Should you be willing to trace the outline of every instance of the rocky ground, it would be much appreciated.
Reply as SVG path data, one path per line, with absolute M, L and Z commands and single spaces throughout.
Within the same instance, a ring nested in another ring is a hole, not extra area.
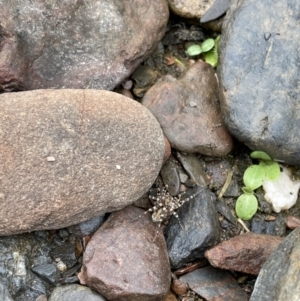
M 299 172 L 298 97 L 299 93 L 298 18 L 300 7 L 296 0 L 285 3 L 278 1 L 181 1 L 163 0 L 135 1 L 66 1 L 62 3 L 16 0 L 0 4 L 0 198 L 1 202 L 0 245 L 0 299 L 5 301 L 114 300 L 188 301 L 213 300 L 299 300 L 299 227 L 300 223 Z M 275 199 L 285 211 L 266 201 L 264 188 L 255 189 L 259 211 L 250 219 L 242 222 L 235 213 L 235 202 L 243 192 L 245 169 L 258 161 L 249 156 L 252 150 L 264 151 L 281 163 L 281 177 L 291 178 L 292 188 L 286 182 L 275 185 Z M 218 68 L 208 65 L 204 54 L 190 57 L 186 52 L 187 47 L 220 36 Z M 297 202 L 288 209 L 284 201 Z

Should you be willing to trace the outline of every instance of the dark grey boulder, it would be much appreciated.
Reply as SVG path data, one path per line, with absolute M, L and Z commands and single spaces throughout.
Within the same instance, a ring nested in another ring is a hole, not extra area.
M 91 0 L 67 0 L 61 1 L 29 0 L 0 1 L 0 41 L 1 45 L 0 54 L 0 91 L 27 90 L 46 88 L 83 88 L 111 90 L 134 71 L 137 66 L 154 50 L 157 44 L 164 34 L 169 15 L 168 6 L 164 0 L 103 0 L 99 1 Z
M 0 94 L 0 199 L 2 206 L 0 213 L 0 235 L 5 235 L 43 229 L 58 229 L 90 219 L 105 213 L 120 209 L 134 202 L 149 190 L 156 178 L 162 165 L 165 148 L 164 138 L 160 126 L 152 114 L 140 104 L 119 94 L 107 91 L 91 90 L 38 90 L 26 92 Z
M 300 4 L 298 0 L 281 1 L 265 0 L 251 0 L 237 1 L 231 1 L 230 9 L 220 42 L 220 61 L 218 71 L 220 83 L 223 93 L 222 107 L 226 123 L 231 134 L 254 150 L 261 150 L 266 152 L 272 157 L 294 165 L 300 165 L 300 137 L 299 133 L 300 123 L 300 78 L 299 71 L 300 61 L 299 52 L 300 44 L 299 33 L 300 29 L 299 16 Z
M 262 267 L 256 282 L 250 301 L 267 301 L 271 300 L 284 301 L 288 300 L 291 301 L 298 301 L 300 294 L 300 265 L 299 261 L 300 247 L 300 228 L 296 228 L 292 233 L 288 235 L 274 252 L 270 256 Z

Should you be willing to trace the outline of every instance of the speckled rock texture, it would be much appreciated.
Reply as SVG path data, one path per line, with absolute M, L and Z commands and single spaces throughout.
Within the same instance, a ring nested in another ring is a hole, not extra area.
M 232 139 L 227 130 L 223 122 L 219 101 L 219 91 L 217 79 L 213 68 L 204 62 L 200 61 L 193 65 L 182 79 L 178 80 L 169 75 L 164 77 L 161 81 L 152 86 L 143 98 L 142 103 L 145 106 L 152 112 L 159 122 L 165 135 L 169 141 L 172 147 L 178 150 L 190 153 L 199 153 L 207 155 L 220 157 L 224 156 L 230 152 L 232 148 Z
M 266 151 L 272 158 L 281 160 L 292 165 L 300 165 L 300 137 L 299 133 L 300 121 L 300 105 L 299 101 L 300 89 L 300 83 L 299 69 L 300 59 L 299 55 L 300 41 L 298 37 L 300 28 L 299 17 L 300 4 L 298 0 L 281 1 L 265 0 L 247 0 L 241 1 L 233 0 L 230 4 L 230 11 L 226 13 L 228 17 L 223 30 L 219 47 L 220 53 L 220 61 L 218 69 L 220 84 L 223 93 L 222 108 L 229 131 L 238 139 L 254 150 Z
M 198 18 L 202 17 L 205 12 L 207 11 L 214 1 L 215 0 L 167 0 L 170 8 L 174 13 L 185 18 Z
M 87 220 L 104 213 L 120 209 L 134 202 L 150 189 L 160 170 L 165 150 L 165 142 L 160 126 L 152 114 L 140 104 L 122 95 L 107 91 L 91 90 L 60 90 L 40 90 L 24 92 L 0 94 L 0 200 L 2 204 L 0 214 L 0 235 L 5 235 L 42 229 L 54 229 L 61 228 Z
M 298 301 L 300 294 L 300 264 L 299 260 L 300 248 L 300 227 L 299 227 L 286 237 L 278 247 L 270 256 L 263 266 L 257 279 L 255 285 L 250 301 L 267 301 L 271 300 L 286 301 L 284 300 Z
M 0 1 L 0 91 L 29 90 L 51 88 L 82 88 L 111 90 L 134 71 L 137 66 L 154 50 L 157 44 L 164 34 L 169 14 L 168 6 L 165 0 L 84 0 L 67 0 L 61 1 L 39 0 L 11 0 L 9 1 Z
M 109 218 L 93 236 L 88 244 L 83 257 L 83 267 L 79 276 L 81 284 L 87 284 L 92 290 L 96 291 L 109 300 L 136 301 L 161 301 L 168 292 L 170 287 L 171 276 L 170 267 L 165 240 L 163 236 L 162 229 L 152 221 L 150 213 L 145 215 L 143 210 L 133 206 L 129 206 L 121 210 L 112 214 Z

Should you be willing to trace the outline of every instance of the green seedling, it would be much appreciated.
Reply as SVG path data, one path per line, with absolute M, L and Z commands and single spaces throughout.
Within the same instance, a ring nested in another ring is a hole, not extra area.
M 190 56 L 196 56 L 202 54 L 206 63 L 207 63 L 213 66 L 211 67 L 216 67 L 218 63 L 218 47 L 220 36 L 219 36 L 215 39 L 210 38 L 206 40 L 200 45 L 193 45 L 188 48 L 186 52 Z
M 242 189 L 244 193 L 237 199 L 235 210 L 238 217 L 244 220 L 250 220 L 257 211 L 258 207 L 258 203 L 257 199 L 254 194 L 254 190 L 255 190 L 261 186 L 265 180 L 275 181 L 279 178 L 280 174 L 280 168 L 278 163 L 272 160 L 270 156 L 265 153 L 261 151 L 255 151 L 250 154 L 251 158 L 259 160 L 259 164 L 249 166 L 244 173 L 243 177 L 243 181 L 245 185 Z

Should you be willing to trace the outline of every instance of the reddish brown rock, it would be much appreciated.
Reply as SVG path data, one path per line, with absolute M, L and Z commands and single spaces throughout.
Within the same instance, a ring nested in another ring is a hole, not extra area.
M 83 257 L 83 266 L 80 278 L 81 283 L 87 284 L 92 289 L 98 292 L 109 300 L 138 301 L 161 301 L 168 292 L 170 288 L 170 282 L 171 278 L 170 267 L 166 246 L 163 234 L 158 225 L 152 222 L 150 214 L 143 215 L 144 211 L 133 206 L 129 206 L 118 212 L 112 214 L 108 219 L 93 236 L 88 245 Z
M 232 148 L 232 138 L 228 133 L 224 125 L 219 104 L 219 92 L 218 85 L 214 70 L 211 66 L 201 61 L 193 65 L 182 79 L 178 80 L 170 76 L 165 76 L 163 80 L 154 85 L 146 94 L 141 103 L 152 112 L 159 122 L 165 135 L 169 141 L 172 147 L 178 150 L 190 153 L 199 153 L 212 156 L 225 156 Z
M 294 216 L 288 216 L 286 219 L 286 226 L 290 229 L 295 229 L 299 227 L 300 225 L 300 219 Z
M 158 123 L 152 114 L 144 107 L 138 103 L 117 93 L 95 90 L 60 90 L 40 90 L 25 92 L 0 94 L 0 200 L 1 204 L 0 217 L 0 236 L 43 229 L 58 229 L 90 219 L 103 213 L 120 209 L 132 203 L 148 191 L 160 171 L 165 150 L 164 136 Z
M 205 252 L 205 256 L 213 266 L 218 268 L 237 271 L 251 274 L 258 275 L 262 266 L 270 255 L 278 246 L 282 242 L 282 238 L 263 234 L 246 233 L 234 237 L 228 240 L 223 242 L 209 250 Z
M 10 1 L 0 1 L 0 18 L 1 22 L 0 31 L 1 40 L 0 61 L 0 90 L 8 91 L 19 90 L 28 90 L 46 88 L 83 88 L 111 90 L 134 71 L 137 66 L 153 51 L 164 34 L 169 15 L 168 6 L 164 0 L 97 0 L 66 0 L 62 1 L 28 0 L 12 0 Z

